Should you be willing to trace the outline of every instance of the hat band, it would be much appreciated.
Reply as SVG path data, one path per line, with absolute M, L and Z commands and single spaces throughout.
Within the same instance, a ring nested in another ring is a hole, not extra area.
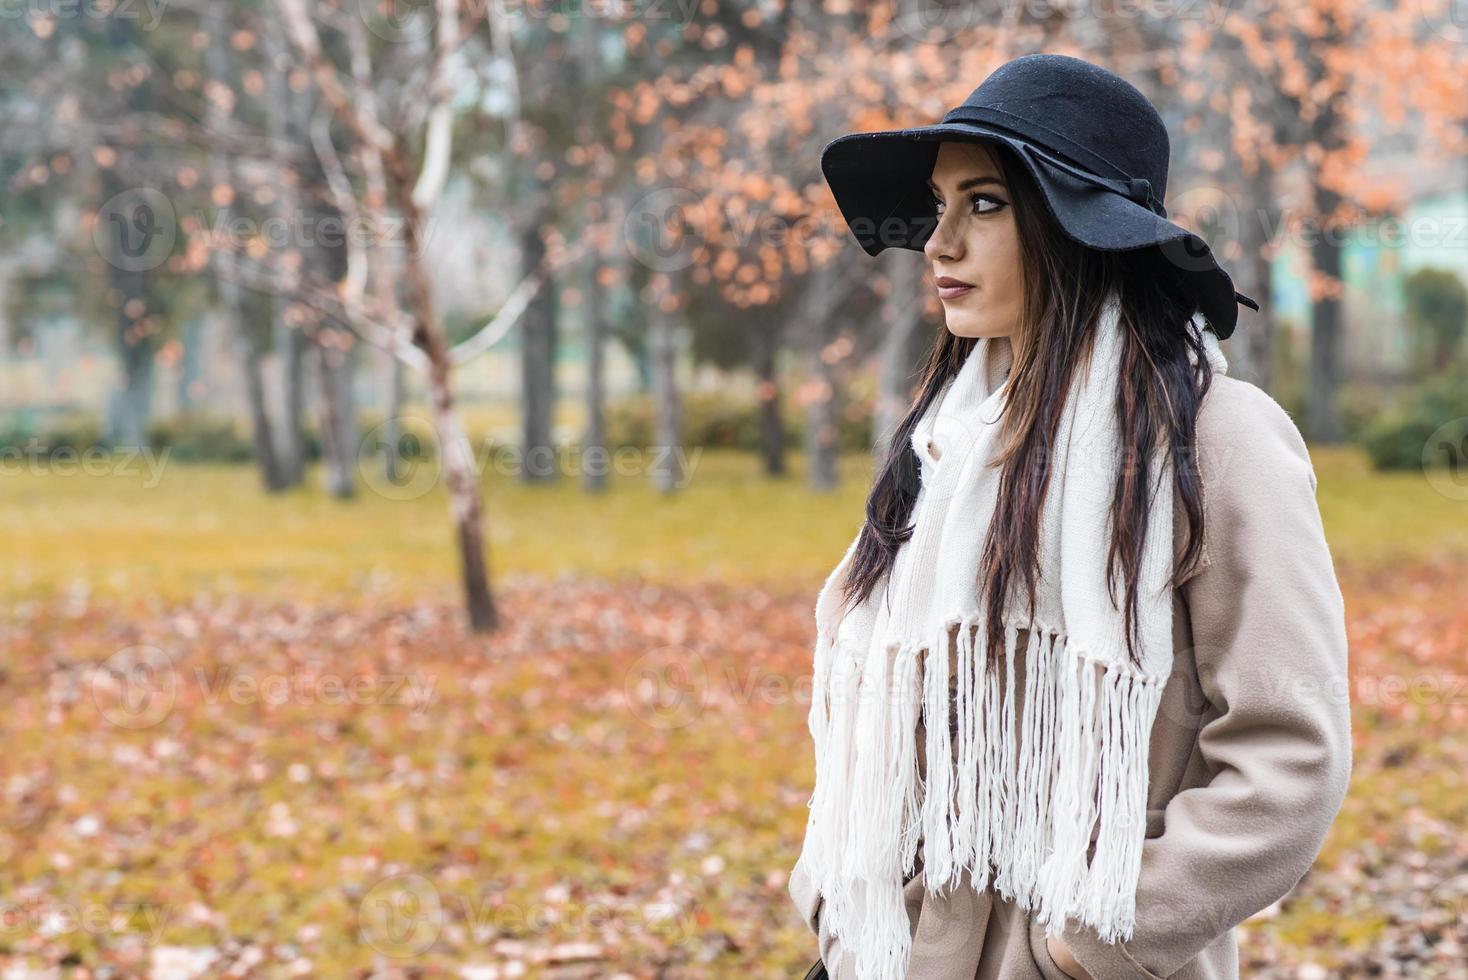
M 998 109 L 983 106 L 961 105 L 949 111 L 943 118 L 942 123 L 959 122 L 976 123 L 999 129 L 1018 138 L 1023 151 L 1086 182 L 1105 188 L 1142 205 L 1162 217 L 1166 218 L 1166 208 L 1162 201 L 1154 195 L 1150 181 L 1145 178 L 1126 176 L 1114 178 L 1104 177 L 1092 170 L 1075 164 L 1057 155 L 1047 147 L 1038 144 L 1033 136 L 995 119 L 994 114 L 1009 117 L 1029 125 L 1038 125 Z M 1123 175 L 1127 172 L 1098 154 L 1084 148 L 1058 133 L 1053 133 L 1047 129 L 1047 133 L 1070 149 L 1077 151 L 1078 158 L 1091 158 L 1101 162 L 1104 166 Z

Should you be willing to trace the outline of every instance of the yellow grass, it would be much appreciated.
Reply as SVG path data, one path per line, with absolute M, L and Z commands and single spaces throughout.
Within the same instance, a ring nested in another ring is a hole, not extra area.
M 387 486 L 370 471 L 355 501 L 334 501 L 319 488 L 319 474 L 312 472 L 308 486 L 278 496 L 263 493 L 252 467 L 166 463 L 156 472 L 143 460 L 116 461 L 103 473 L 8 471 L 0 482 L 0 525 L 10 553 L 0 572 L 0 589 L 13 598 L 75 592 L 97 595 L 154 595 L 169 600 L 213 592 L 290 595 L 298 598 L 425 597 L 452 595 L 457 588 L 457 560 L 441 480 L 419 495 L 416 478 L 404 487 Z M 492 463 L 484 468 L 483 485 L 492 575 L 580 572 L 612 577 L 639 575 L 658 581 L 701 579 L 810 587 L 828 571 L 859 526 L 870 476 L 869 458 L 856 453 L 841 460 L 842 486 L 832 494 L 819 494 L 806 487 L 804 459 L 793 453 L 788 477 L 769 480 L 751 455 L 725 451 L 690 451 L 687 485 L 671 495 L 658 495 L 639 462 L 613 477 L 608 492 L 593 497 L 568 473 L 554 486 L 528 486 Z M 1467 503 L 1436 492 L 1421 473 L 1378 475 L 1353 449 L 1315 448 L 1319 500 L 1337 560 L 1377 565 L 1468 551 Z

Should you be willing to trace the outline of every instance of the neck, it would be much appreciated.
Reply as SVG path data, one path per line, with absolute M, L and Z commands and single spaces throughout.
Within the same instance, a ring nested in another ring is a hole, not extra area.
M 986 364 L 986 373 L 987 387 L 992 390 L 1002 383 L 1007 376 L 1013 364 L 1014 354 L 1012 343 L 1008 335 L 991 339 L 987 345 L 988 353 L 988 360 Z

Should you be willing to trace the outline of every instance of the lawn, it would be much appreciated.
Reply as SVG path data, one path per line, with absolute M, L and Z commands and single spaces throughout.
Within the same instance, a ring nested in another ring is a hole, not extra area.
M 264 494 L 251 467 L 165 463 L 155 471 L 137 459 L 127 469 L 105 475 L 33 474 L 0 478 L 0 527 L 11 552 L 0 575 L 0 592 L 13 597 L 73 593 L 189 599 L 200 593 L 293 596 L 338 602 L 345 596 L 393 599 L 446 598 L 455 595 L 457 562 L 442 481 L 408 479 L 402 487 L 362 480 L 357 498 L 342 502 L 325 495 L 314 476 L 309 486 L 276 496 Z M 823 497 L 806 489 L 799 455 L 786 479 L 768 480 L 748 454 L 708 451 L 690 455 L 683 489 L 661 498 L 646 475 L 616 475 L 602 495 L 587 494 L 570 475 L 551 485 L 527 485 L 487 464 L 482 475 L 490 560 L 493 574 L 636 576 L 655 581 L 704 580 L 798 586 L 818 582 L 861 523 L 864 459 L 854 456 L 842 460 L 843 488 Z
M 682 492 L 660 500 L 644 476 L 622 477 L 595 499 L 573 484 L 532 488 L 491 470 L 484 477 L 492 562 L 507 628 L 488 638 L 460 631 L 445 501 L 437 489 L 404 501 L 370 490 L 343 504 L 313 488 L 267 498 L 250 469 L 169 464 L 158 473 L 7 475 L 0 481 L 0 519 L 8 546 L 0 627 L 4 816 L 0 829 L 0 965 L 14 971 L 72 964 L 97 976 L 763 977 L 800 975 L 815 946 L 785 897 L 785 875 L 798 849 L 812 773 L 805 721 L 813 592 L 858 526 L 868 460 L 843 459 L 843 489 L 824 497 L 806 490 L 799 456 L 785 481 L 764 480 L 750 456 L 705 452 Z M 1468 630 L 1462 583 L 1468 560 L 1464 503 L 1437 495 L 1420 475 L 1376 476 L 1350 450 L 1314 450 L 1320 499 L 1348 603 L 1357 747 L 1354 788 L 1317 866 L 1289 899 L 1245 926 L 1246 977 L 1360 974 L 1395 948 L 1403 975 L 1452 976 L 1467 940 L 1468 848 L 1458 831 L 1468 820 L 1468 685 L 1461 685 Z
M 201 593 L 306 598 L 318 600 L 450 598 L 456 594 L 456 560 L 441 481 L 409 479 L 400 487 L 364 479 L 357 499 L 343 502 L 327 497 L 315 479 L 304 488 L 273 497 L 262 492 L 250 467 L 189 465 L 166 460 L 155 470 L 139 458 L 101 475 L 45 473 L 0 478 L 0 527 L 10 551 L 0 576 L 0 593 L 13 597 L 71 594 L 191 599 Z M 768 480 L 752 455 L 706 450 L 691 457 L 683 489 L 661 498 L 645 475 L 617 475 L 603 495 L 586 494 L 571 475 L 552 485 L 528 486 L 488 462 L 482 476 L 493 574 L 628 576 L 659 582 L 704 580 L 800 589 L 818 585 L 860 525 L 871 462 L 858 454 L 841 460 L 841 489 L 822 496 L 806 488 L 803 458 L 795 453 L 788 477 Z M 1357 567 L 1383 567 L 1468 554 L 1464 502 L 1436 493 L 1419 473 L 1376 475 L 1353 449 L 1316 449 L 1319 502 L 1337 559 Z

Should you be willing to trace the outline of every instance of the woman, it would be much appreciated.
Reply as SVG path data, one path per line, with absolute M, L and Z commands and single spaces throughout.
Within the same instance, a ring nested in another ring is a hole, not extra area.
M 811 726 L 818 774 L 804 844 L 788 888 L 832 976 L 846 980 L 1238 978 L 1237 924 L 1287 894 L 1310 867 L 1347 790 L 1352 759 L 1343 604 L 1314 496 L 1315 476 L 1304 442 L 1287 413 L 1257 386 L 1229 377 L 1218 341 L 1232 334 L 1243 297 L 1200 239 L 1165 218 L 1168 135 L 1157 111 L 1130 83 L 1081 59 L 1040 54 L 1009 61 L 935 127 L 845 136 L 826 147 L 822 168 L 853 233 L 871 255 L 893 245 L 925 252 L 946 314 L 917 394 L 868 499 L 865 522 L 819 595 Z

